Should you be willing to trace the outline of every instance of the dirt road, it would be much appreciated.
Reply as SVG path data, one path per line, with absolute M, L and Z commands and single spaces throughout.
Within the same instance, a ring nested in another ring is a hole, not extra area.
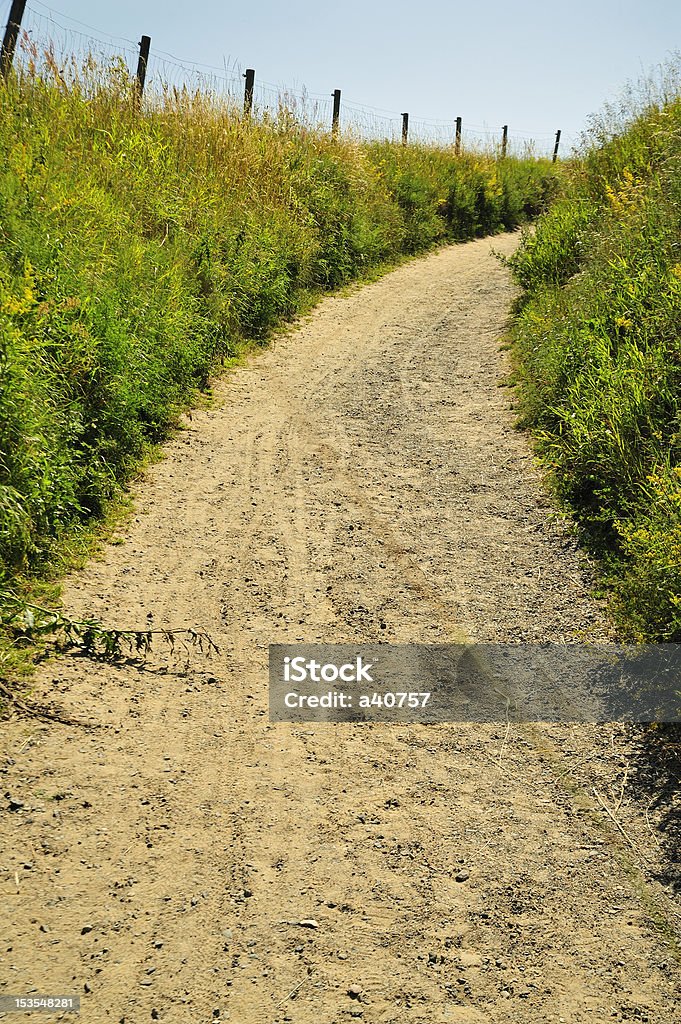
M 600 795 L 616 817 L 628 808 L 625 785 L 618 805 L 607 789 L 621 763 L 618 730 L 584 726 L 272 725 L 267 713 L 267 644 L 288 641 L 552 640 L 609 635 L 574 544 L 543 495 L 525 438 L 513 429 L 509 390 L 498 385 L 507 368 L 499 343 L 512 294 L 508 274 L 484 240 L 437 252 L 347 296 L 328 298 L 306 322 L 218 385 L 219 407 L 196 413 L 138 489 L 135 515 L 122 540 L 67 583 L 65 609 L 119 626 L 198 626 L 210 631 L 222 654 L 184 664 L 159 650 L 145 667 L 109 666 L 71 657 L 50 663 L 40 672 L 38 693 L 105 727 L 89 730 L 17 719 L 4 724 L 1 993 L 60 992 L 81 995 L 83 1021 L 270 1024 L 531 1022 L 674 1021 L 678 975 L 669 938 L 653 926 L 656 912 L 675 920 L 663 894 L 646 885 L 639 867 L 648 855 L 639 834 L 616 826 L 588 787 L 580 789 L 580 765 L 595 763 Z M 506 235 L 492 244 L 508 254 L 517 240 Z

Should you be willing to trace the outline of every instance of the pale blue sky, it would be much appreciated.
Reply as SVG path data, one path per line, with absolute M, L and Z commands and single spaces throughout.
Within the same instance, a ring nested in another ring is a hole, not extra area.
M 141 0 L 118 0 L 108 3 L 85 0 L 27 0 L 35 26 L 46 25 L 35 16 L 50 17 L 46 8 L 86 23 L 99 31 L 136 41 L 143 32 L 152 36 L 152 50 L 163 50 L 187 61 L 256 68 L 259 81 L 300 88 L 328 96 L 334 88 L 342 88 L 344 99 L 396 112 L 408 110 L 413 117 L 448 121 L 461 114 L 465 124 L 494 128 L 508 122 L 511 130 L 548 137 L 560 127 L 568 138 L 577 136 L 587 118 L 626 83 L 681 48 L 681 4 L 667 0 L 579 0 L 554 5 L 544 0 L 490 0 L 461 4 L 424 0 L 412 5 L 365 0 L 346 0 L 337 4 L 299 0 L 244 2 Z M 0 14 L 5 22 L 10 0 L 0 0 Z M 78 30 L 62 16 L 62 23 Z

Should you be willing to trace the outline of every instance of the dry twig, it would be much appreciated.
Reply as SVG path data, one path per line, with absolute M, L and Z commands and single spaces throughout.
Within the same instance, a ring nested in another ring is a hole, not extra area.
M 306 981 L 311 977 L 314 972 L 314 968 L 308 968 L 308 972 L 296 986 L 292 989 L 290 993 L 286 996 L 278 1003 L 276 1008 L 278 1009 L 284 1005 L 288 1001 L 294 998 L 298 993 Z
M 647 859 L 638 849 L 631 838 L 608 806 L 606 802 L 601 796 L 597 789 L 594 786 L 591 791 L 611 819 L 634 852 L 645 861 Z

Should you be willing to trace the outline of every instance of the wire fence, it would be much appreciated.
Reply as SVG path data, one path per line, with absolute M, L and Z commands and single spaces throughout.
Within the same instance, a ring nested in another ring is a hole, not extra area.
M 31 0 L 25 7 L 15 59 L 15 66 L 28 66 L 37 55 L 48 51 L 57 66 L 66 67 L 75 61 L 120 67 L 122 61 L 131 77 L 135 75 L 139 59 L 139 42 L 132 38 L 112 35 L 60 12 L 39 0 Z M 170 91 L 201 92 L 242 110 L 244 102 L 244 70 L 237 61 L 219 67 L 183 59 L 154 47 L 153 42 L 146 66 L 144 103 L 151 107 Z M 277 116 L 284 110 L 301 123 L 330 130 L 333 122 L 333 94 L 311 93 L 304 89 L 292 89 L 255 78 L 253 90 L 252 117 Z M 365 140 L 404 140 L 403 113 L 378 108 L 343 98 L 337 130 Z M 447 147 L 456 145 L 456 119 L 436 120 L 409 114 L 408 138 L 410 142 Z M 556 133 L 524 131 L 508 126 L 506 152 L 521 155 L 551 156 L 556 142 Z M 462 148 L 500 151 L 502 144 L 502 126 L 470 124 L 463 119 L 459 144 Z M 0 0 L 0 23 L 6 25 L 11 6 L 10 0 Z M 563 134 L 563 145 L 575 141 Z

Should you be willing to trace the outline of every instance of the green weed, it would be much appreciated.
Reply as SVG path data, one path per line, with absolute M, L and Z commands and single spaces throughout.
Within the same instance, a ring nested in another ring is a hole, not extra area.
M 552 472 L 559 493 L 573 510 L 588 544 L 601 558 L 623 629 L 641 639 L 681 641 L 681 554 L 679 521 L 681 433 L 681 99 L 677 87 L 675 99 L 668 89 L 663 102 L 650 103 L 608 133 L 603 119 L 597 122 L 586 150 L 564 178 L 560 196 L 510 262 L 525 291 L 519 303 L 514 338 L 523 420 L 536 431 L 540 449 Z

